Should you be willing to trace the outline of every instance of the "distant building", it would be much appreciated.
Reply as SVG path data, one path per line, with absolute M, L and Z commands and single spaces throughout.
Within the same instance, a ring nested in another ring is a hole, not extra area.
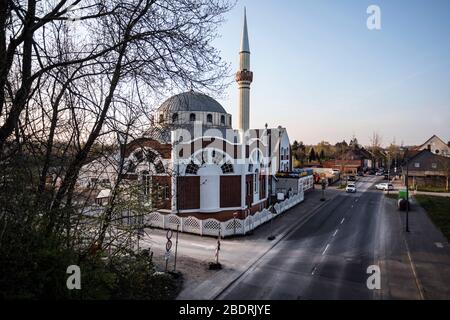
M 448 188 L 450 172 L 450 158 L 435 154 L 427 149 L 425 149 L 411 156 L 408 160 L 408 181 L 410 186 L 415 187 L 429 187 Z M 406 165 L 402 169 L 404 182 L 406 175 Z
M 417 151 L 427 150 L 437 155 L 441 155 L 446 157 L 450 157 L 450 141 L 446 144 L 442 139 L 435 135 L 434 135 L 426 141 L 426 142 L 419 146 L 414 149 L 419 150 Z

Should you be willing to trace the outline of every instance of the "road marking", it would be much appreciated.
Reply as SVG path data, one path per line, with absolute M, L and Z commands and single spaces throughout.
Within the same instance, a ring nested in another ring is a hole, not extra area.
M 322 255 L 324 255 L 328 249 L 330 245 L 328 244 L 327 244 L 323 252 L 322 251 Z
M 317 270 L 317 263 L 313 268 L 311 274 L 312 275 L 314 275 Z
M 424 300 L 423 288 L 418 278 L 415 267 L 414 263 L 413 263 L 408 244 L 406 238 L 404 238 L 404 242 L 406 247 L 407 254 L 410 264 L 413 274 L 419 294 L 421 300 Z
M 341 224 L 343 224 L 344 220 L 345 222 L 345 217 L 344 219 L 343 217 L 340 223 Z
M 336 229 L 333 235 L 333 237 L 335 237 L 339 229 Z
M 443 248 L 444 247 L 442 243 L 438 242 L 435 243 L 436 247 L 441 248 Z

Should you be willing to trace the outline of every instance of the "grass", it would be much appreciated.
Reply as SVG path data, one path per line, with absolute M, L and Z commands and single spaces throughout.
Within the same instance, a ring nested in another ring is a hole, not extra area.
M 449 192 L 449 191 L 445 189 L 447 188 L 441 187 L 423 186 L 418 186 L 417 190 L 419 191 L 432 192 Z
M 431 219 L 434 223 L 443 233 L 447 240 L 450 240 L 450 197 L 444 197 L 424 195 L 416 195 L 415 197 L 420 205 L 426 210 Z

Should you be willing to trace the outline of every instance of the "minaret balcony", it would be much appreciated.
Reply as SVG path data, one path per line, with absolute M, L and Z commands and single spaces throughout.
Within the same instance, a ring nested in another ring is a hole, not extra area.
M 243 81 L 252 82 L 253 80 L 253 72 L 248 70 L 241 70 L 236 73 L 236 81 L 239 82 Z

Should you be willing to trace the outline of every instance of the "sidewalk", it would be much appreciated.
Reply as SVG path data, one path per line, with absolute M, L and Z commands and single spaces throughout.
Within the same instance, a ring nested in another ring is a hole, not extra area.
M 434 225 L 423 208 L 418 205 L 412 196 L 411 209 L 409 213 L 409 233 L 405 232 L 406 212 L 398 211 L 396 201 L 385 197 L 383 199 L 382 229 L 380 233 L 380 241 L 383 245 L 380 260 L 382 268 L 382 299 L 406 299 L 410 300 L 429 299 L 450 299 L 450 247 L 442 233 Z
M 450 247 L 446 239 L 439 229 L 435 226 L 424 209 L 413 198 L 409 221 L 410 233 L 406 234 L 406 238 L 413 263 L 415 266 L 417 275 L 419 280 L 419 284 L 422 288 L 425 299 L 450 299 Z
M 321 195 L 321 190 L 317 189 L 305 194 L 305 200 L 301 203 L 274 219 L 271 227 L 270 221 L 253 231 L 253 235 L 231 239 L 225 239 L 221 241 L 220 261 L 224 268 L 219 271 L 214 271 L 208 270 L 207 260 L 203 259 L 194 260 L 192 255 L 183 257 L 191 260 L 181 269 L 181 264 L 179 269 L 184 275 L 186 280 L 183 289 L 177 298 L 178 300 L 191 299 L 204 299 L 208 300 L 213 299 L 240 276 L 244 272 L 249 268 L 263 255 L 280 241 L 290 230 L 303 223 L 312 216 L 317 209 L 330 201 L 342 191 L 329 189 L 325 192 L 326 202 L 320 201 Z M 200 242 L 207 241 L 211 257 L 209 261 L 212 261 L 211 249 L 215 247 L 215 239 L 208 239 L 196 236 L 196 240 Z M 267 240 L 267 237 L 273 234 L 277 238 L 272 241 Z M 183 259 L 182 255 L 180 250 L 180 259 Z

